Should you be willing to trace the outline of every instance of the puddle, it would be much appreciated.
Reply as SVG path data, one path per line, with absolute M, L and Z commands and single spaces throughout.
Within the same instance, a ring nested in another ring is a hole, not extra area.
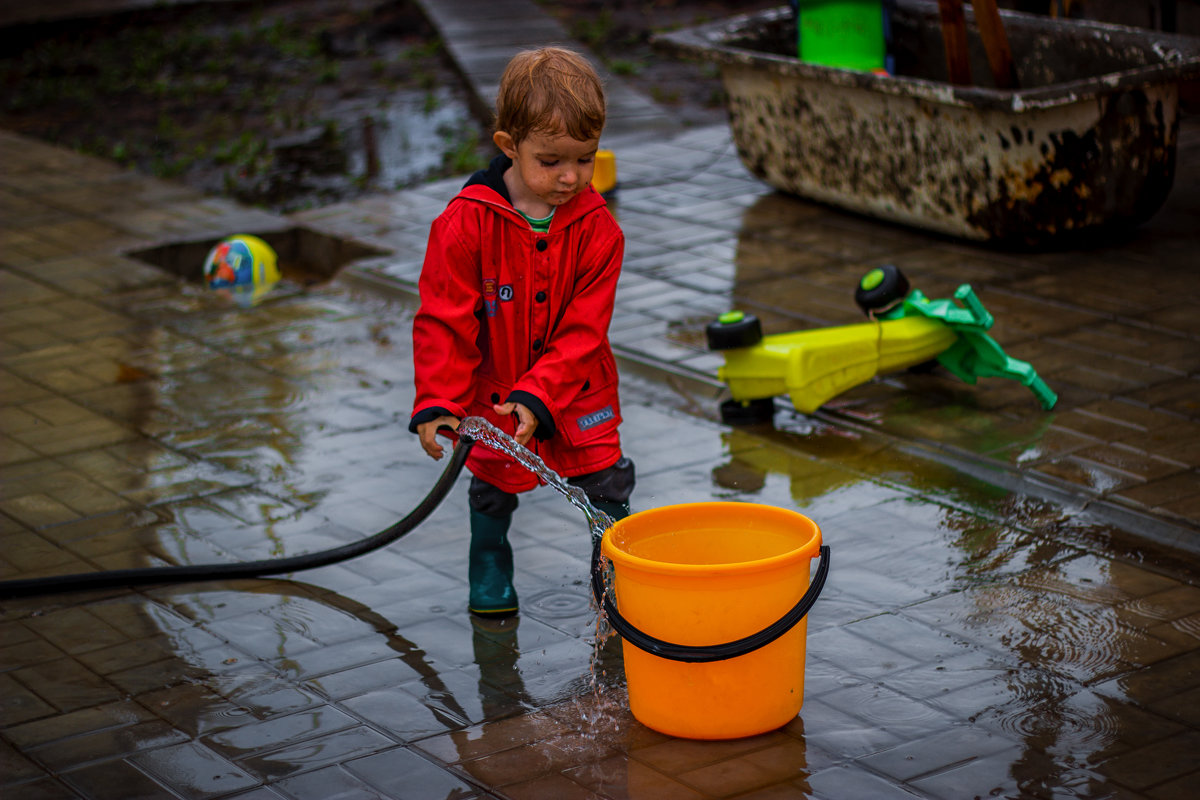
M 275 251 L 280 271 L 286 281 L 302 286 L 307 286 L 328 281 L 342 268 L 353 261 L 388 254 L 388 251 L 302 227 L 292 227 L 275 231 L 242 231 L 264 241 Z M 129 257 L 135 258 L 193 283 L 201 283 L 204 276 L 204 265 L 209 254 L 225 236 L 171 243 L 128 253 Z
M 482 131 L 457 91 L 444 87 L 428 91 L 398 92 L 389 97 L 387 107 L 364 116 L 358 127 L 358 137 L 363 147 L 350 149 L 348 170 L 351 174 L 364 176 L 374 185 L 389 189 L 410 186 L 453 165 L 453 159 L 473 156 Z M 477 166 L 475 160 L 451 171 L 458 173 L 469 171 Z
M 833 568 L 808 630 L 807 698 L 798 718 L 779 732 L 732 743 L 681 742 L 647 730 L 628 711 L 620 640 L 595 630 L 586 584 L 589 537 L 579 511 L 550 490 L 529 494 L 515 522 L 523 611 L 515 621 L 482 624 L 467 615 L 465 493 L 460 492 L 409 537 L 377 554 L 281 580 L 161 588 L 84 604 L 7 617 L 15 647 L 35 654 L 9 673 L 27 700 L 4 725 L 6 740 L 46 773 L 82 774 L 96 766 L 70 743 L 118 730 L 131 753 L 193 739 L 267 785 L 290 781 L 320 797 L 308 781 L 336 762 L 338 775 L 412 754 L 437 777 L 468 776 L 499 793 L 521 795 L 521 787 L 626 797 L 725 796 L 806 786 L 827 797 L 852 784 L 866 796 L 1103 796 L 1115 787 L 1151 797 L 1194 772 L 1195 655 L 1200 649 L 1200 595 L 1182 571 L 1124 559 L 1101 543 L 1082 548 L 1063 509 L 797 417 L 772 434 L 727 428 L 671 409 L 658 383 L 623 382 L 626 445 L 642 470 L 635 508 L 705 500 L 736 500 L 789 507 L 817 519 L 833 552 Z M 168 371 L 138 360 L 144 376 L 87 395 L 157 444 L 65 454 L 61 464 L 154 512 L 117 513 L 50 529 L 67 547 L 107 566 L 144 566 L 148 551 L 201 561 L 317 550 L 373 534 L 412 509 L 442 469 L 424 457 L 403 424 L 410 404 L 409 305 L 357 298 L 324 280 L 364 251 L 306 230 L 258 233 L 284 256 L 324 251 L 323 265 L 300 265 L 292 276 L 312 289 L 244 315 L 165 313 L 155 293 L 129 313 L 154 330 L 139 345 L 163 364 L 203 348 L 207 358 Z M 213 240 L 170 244 L 137 255 L 161 269 L 194 282 Z M 32 766 L 9 789 L 33 791 L 43 772 Z M 114 720 L 107 704 L 126 697 L 137 713 Z M 564 564 L 561 575 L 539 571 L 534 563 Z M 70 733 L 65 742 L 47 736 L 55 725 Z M 70 717 L 40 702 L 82 710 Z M 107 638 L 81 650 L 82 636 Z M 56 647 L 31 648 L 39 637 Z

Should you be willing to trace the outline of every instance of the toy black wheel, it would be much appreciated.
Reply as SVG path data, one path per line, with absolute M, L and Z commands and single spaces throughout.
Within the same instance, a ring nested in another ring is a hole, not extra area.
M 706 327 L 706 333 L 708 348 L 715 351 L 754 346 L 762 340 L 763 336 L 760 322 L 755 316 L 739 311 L 732 311 L 724 314 Z
M 912 374 L 928 374 L 933 372 L 940 366 L 940 362 L 935 358 L 908 367 L 905 371 Z
M 745 401 L 731 400 L 724 401 L 720 406 L 721 419 L 723 423 L 734 425 L 744 425 L 768 422 L 773 421 L 775 406 L 773 397 Z
M 909 294 L 910 285 L 906 277 L 895 265 L 886 264 L 867 273 L 860 281 L 855 292 L 855 303 L 867 314 L 886 310 L 903 300 Z

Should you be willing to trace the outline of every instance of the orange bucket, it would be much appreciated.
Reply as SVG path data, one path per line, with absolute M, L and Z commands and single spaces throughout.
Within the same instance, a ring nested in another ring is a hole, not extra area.
M 673 648 L 702 650 L 756 635 L 771 626 L 783 624 L 789 612 L 804 614 L 822 586 L 828 567 L 828 548 L 822 548 L 820 529 L 809 517 L 785 509 L 746 503 L 715 502 L 669 506 L 640 512 L 616 522 L 603 536 L 601 551 L 613 564 L 619 621 Z M 614 623 L 624 637 L 623 654 L 631 713 L 643 724 L 668 735 L 696 739 L 733 739 L 763 733 L 785 725 L 797 715 L 803 702 L 806 620 L 802 615 L 786 632 L 747 654 L 699 663 L 663 657 L 632 643 L 629 635 Z M 809 591 L 809 562 L 821 552 L 822 570 Z

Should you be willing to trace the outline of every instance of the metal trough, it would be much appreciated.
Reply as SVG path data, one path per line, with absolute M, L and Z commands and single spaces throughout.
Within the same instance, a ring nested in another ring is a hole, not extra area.
M 1174 179 L 1180 81 L 1200 76 L 1200 39 L 1099 23 L 1062 20 L 1003 11 L 1002 15 L 1022 89 L 995 90 L 973 16 L 967 11 L 973 87 L 948 84 L 937 3 L 899 0 L 893 18 L 894 77 L 807 64 L 796 58 L 794 19 L 787 6 L 664 34 L 657 44 L 681 55 L 717 62 L 726 89 L 732 134 L 742 161 L 752 172 L 777 189 L 857 212 L 966 239 L 1033 246 L 1105 226 L 1134 226 L 1150 218 L 1163 204 Z

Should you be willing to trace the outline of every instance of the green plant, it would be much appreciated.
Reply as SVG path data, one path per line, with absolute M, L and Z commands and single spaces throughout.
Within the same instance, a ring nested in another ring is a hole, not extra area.
M 680 102 L 680 94 L 678 90 L 665 90 L 659 86 L 652 86 L 650 90 L 651 96 L 656 102 L 667 105 L 672 105 Z
M 608 62 L 608 66 L 615 75 L 622 76 L 631 76 L 640 74 L 642 67 L 639 63 L 625 59 L 615 59 Z
M 175 178 L 185 173 L 193 163 L 193 159 L 185 155 L 177 158 L 171 158 L 167 156 L 156 155 L 151 166 L 152 174 L 160 178 L 169 179 Z
M 428 41 L 422 43 L 411 47 L 406 51 L 406 56 L 410 61 L 417 62 L 425 61 L 440 56 L 442 52 L 443 42 L 438 38 L 433 38 Z
M 488 159 L 480 152 L 478 132 L 472 127 L 468 125 L 445 131 L 443 135 L 445 146 L 443 154 L 443 168 L 454 174 L 473 172 L 486 166 Z
M 266 144 L 261 140 L 257 139 L 251 131 L 243 131 L 241 135 L 235 139 L 226 142 L 214 152 L 215 163 L 242 166 L 247 166 L 257 159 L 266 149 Z
M 336 82 L 340 74 L 341 65 L 336 61 L 326 60 L 322 65 L 317 74 L 318 82 L 327 84 Z
M 343 137 L 340 125 L 336 119 L 326 119 L 321 122 L 322 132 L 322 139 L 335 147 L 340 146 Z
M 572 37 L 582 42 L 593 49 L 600 49 L 613 36 L 614 24 L 611 9 L 605 8 L 591 18 L 580 20 L 571 26 Z
M 182 137 L 182 130 L 177 122 L 168 114 L 164 113 L 160 113 L 156 121 L 155 136 L 164 140 L 176 140 Z

